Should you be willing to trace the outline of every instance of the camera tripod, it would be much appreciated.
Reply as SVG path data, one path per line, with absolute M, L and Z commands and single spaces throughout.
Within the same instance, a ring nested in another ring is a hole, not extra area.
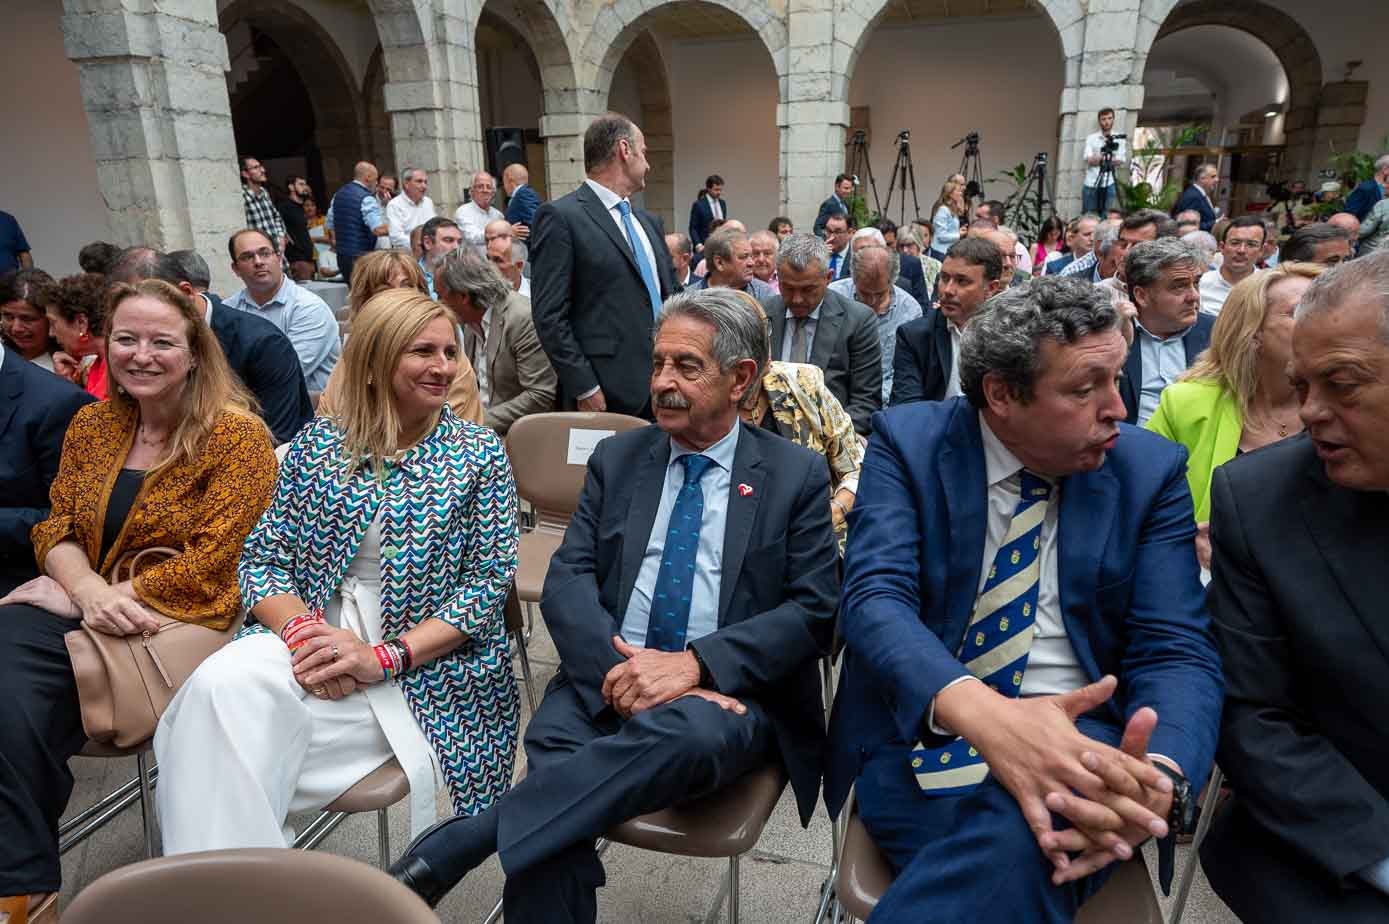
M 1100 217 L 1103 218 L 1105 212 L 1110 206 L 1110 197 L 1116 192 L 1115 181 L 1114 152 L 1118 149 L 1119 139 L 1125 135 L 1108 135 L 1101 150 L 1101 157 L 1096 182 L 1096 189 L 1100 199 Z
M 891 209 L 895 189 L 899 188 L 897 184 L 900 176 L 901 182 L 900 190 L 901 196 L 898 226 L 906 225 L 906 200 L 909 187 L 914 209 L 913 219 L 920 215 L 920 210 L 913 165 L 910 150 L 910 131 L 905 129 L 898 133 L 896 141 L 898 149 L 890 180 L 887 198 L 887 212 Z M 880 214 L 885 218 L 889 217 L 887 213 L 880 210 Z
M 872 170 L 865 130 L 860 129 L 855 131 L 846 147 L 850 149 L 846 158 L 848 165 L 846 172 L 852 177 L 855 193 L 860 192 L 862 185 L 859 177 L 866 174 L 873 196 L 874 204 L 878 213 L 882 215 L 882 208 Z
M 957 173 L 965 178 L 966 184 L 964 195 L 967 207 L 972 199 L 983 198 L 983 177 L 979 143 L 980 137 L 978 133 L 972 131 L 951 146 L 952 151 L 964 144 L 965 150 Z
M 1035 157 L 1026 182 L 1019 192 L 1017 199 L 1017 207 L 1020 212 L 1027 212 L 1030 203 L 1035 217 L 1032 227 L 1039 233 L 1045 218 L 1053 212 L 1052 205 L 1053 201 L 1048 195 L 1047 176 L 1048 154 L 1040 151 Z M 1029 246 L 1036 241 L 1026 241 Z

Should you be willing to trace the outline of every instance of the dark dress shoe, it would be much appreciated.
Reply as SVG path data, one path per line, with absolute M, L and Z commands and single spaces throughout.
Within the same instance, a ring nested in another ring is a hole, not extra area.
M 389 874 L 423 899 L 431 908 L 435 908 L 451 890 L 453 884 L 445 884 L 438 881 L 426 861 L 419 857 L 411 856 L 408 853 L 390 867 Z

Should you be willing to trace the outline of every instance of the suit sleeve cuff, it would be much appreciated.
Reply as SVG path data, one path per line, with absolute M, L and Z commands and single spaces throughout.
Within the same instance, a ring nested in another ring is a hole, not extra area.
M 957 732 L 938 726 L 934 719 L 936 700 L 941 693 L 960 683 L 970 681 L 978 682 L 978 678 L 971 675 L 967 675 L 956 678 L 943 686 L 932 699 L 928 712 L 927 722 L 930 730 L 933 734 L 944 736 L 955 736 Z
M 597 394 L 601 390 L 601 386 L 594 386 L 594 387 L 583 393 L 576 396 L 576 400 L 586 400 Z

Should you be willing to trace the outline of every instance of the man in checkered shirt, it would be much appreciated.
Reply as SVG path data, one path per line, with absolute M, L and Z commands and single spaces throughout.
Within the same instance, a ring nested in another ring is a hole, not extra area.
M 283 253 L 287 238 L 287 234 L 282 218 L 264 187 L 267 177 L 266 170 L 256 157 L 242 156 L 241 161 L 242 188 L 247 227 L 262 231 L 275 243 L 279 252 Z

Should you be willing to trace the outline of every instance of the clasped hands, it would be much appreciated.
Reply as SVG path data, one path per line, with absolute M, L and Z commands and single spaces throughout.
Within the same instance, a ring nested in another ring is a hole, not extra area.
M 961 708 L 973 713 L 973 718 L 947 722 L 981 752 L 992 774 L 1015 798 L 1044 855 L 1053 863 L 1053 884 L 1078 880 L 1116 861 L 1132 858 L 1134 848 L 1150 837 L 1165 837 L 1169 831 L 1165 820 L 1172 801 L 1173 782 L 1153 764 L 1146 751 L 1159 717 L 1148 707 L 1137 710 L 1128 722 L 1117 749 L 1084 736 L 1074 724 L 1077 718 L 1108 701 L 1117 687 L 1117 679 L 1108 675 L 1096 683 L 1064 695 L 1013 699 L 1000 696 L 977 683 L 957 684 L 937 696 L 937 717 L 951 693 L 963 693 L 973 704 L 958 699 L 948 711 L 961 716 Z M 1051 813 L 1067 819 L 1074 827 L 1062 830 L 1053 829 Z
M 633 646 L 619 636 L 613 636 L 613 647 L 625 660 L 611 669 L 605 677 L 602 689 L 603 698 L 625 720 L 639 713 L 684 696 L 698 696 L 737 714 L 746 714 L 747 708 L 736 699 L 717 692 L 699 687 L 700 670 L 698 661 L 690 651 L 670 652 Z
M 292 655 L 292 668 L 296 682 L 313 695 L 333 700 L 341 699 L 360 688 L 384 680 L 384 671 L 370 645 L 348 630 L 320 622 L 300 630 L 295 637 L 295 642 L 303 642 Z
M 65 618 L 80 619 L 102 633 L 115 636 L 125 636 L 157 631 L 161 622 L 153 611 L 118 587 L 111 585 L 93 573 L 88 580 L 80 582 L 71 596 L 60 583 L 45 574 L 22 584 L 0 600 L 0 605 L 12 603 L 26 603 Z

